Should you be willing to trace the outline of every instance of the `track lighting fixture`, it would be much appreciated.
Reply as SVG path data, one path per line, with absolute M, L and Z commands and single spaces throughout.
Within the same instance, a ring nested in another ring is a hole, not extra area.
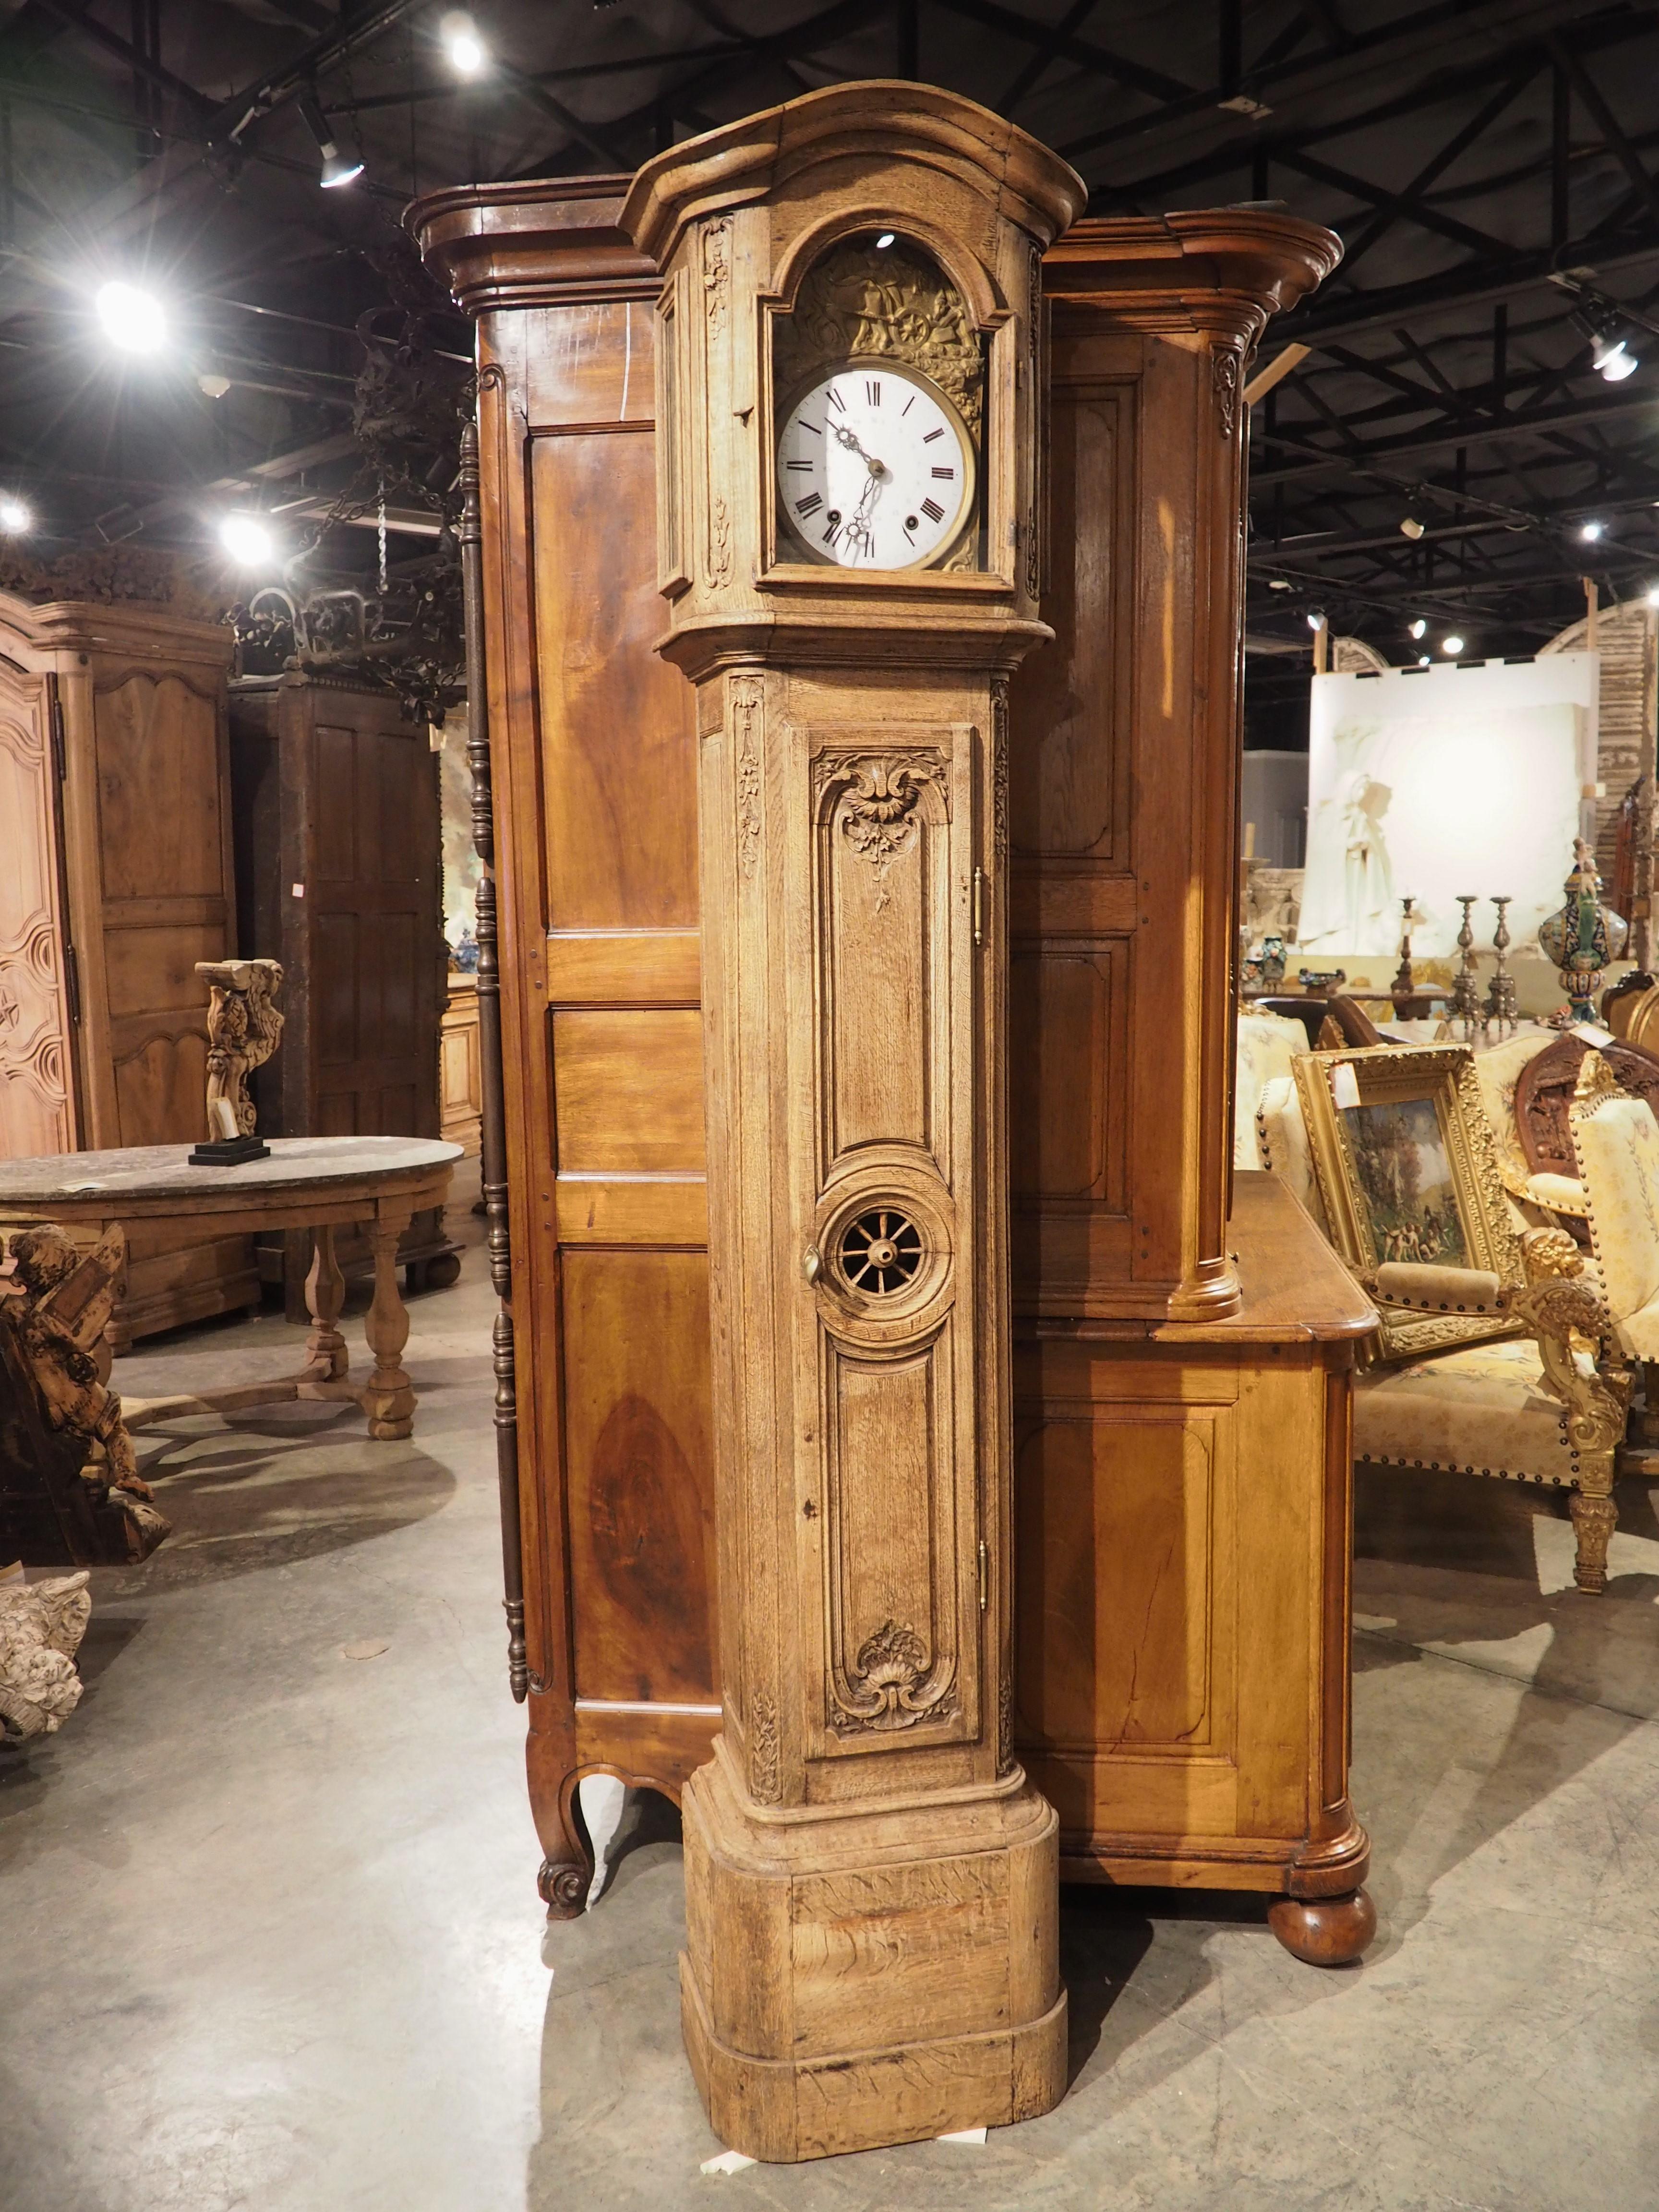
M 1455 657 L 1462 654 L 1465 649 L 1465 640 L 1460 635 L 1454 633 L 1447 635 L 1442 640 L 1442 651 L 1449 656 Z
M 1413 517 L 1407 516 L 1401 520 L 1399 526 L 1401 533 L 1413 541 L 1419 540 L 1424 535 L 1425 525 Z
M 1646 603 L 1651 606 L 1659 607 L 1659 582 L 1649 587 L 1646 595 Z
M 1316 608 L 1308 611 L 1305 617 L 1309 628 L 1316 632 L 1326 627 L 1327 618 L 1324 610 Z
M 1425 618 L 1418 617 L 1409 624 L 1409 635 L 1414 641 L 1420 641 L 1426 634 L 1427 625 Z
M 1597 542 L 1604 536 L 1605 524 L 1598 518 L 1585 520 L 1580 526 L 1579 534 L 1582 540 L 1592 543 Z
M 13 495 L 0 496 L 0 530 L 8 534 L 19 534 L 29 531 L 33 522 L 32 512 L 25 502 Z
M 1640 362 L 1633 349 L 1636 332 L 1631 322 L 1621 315 L 1613 303 L 1598 293 L 1580 291 L 1577 306 L 1570 319 L 1573 325 L 1590 343 L 1592 364 L 1601 377 L 1610 382 L 1621 381 L 1635 372 Z
M 301 94 L 297 105 L 317 144 L 322 161 L 320 184 L 323 189 L 335 189 L 349 184 L 362 173 L 365 165 L 362 159 L 343 153 L 333 137 L 331 125 L 314 94 Z

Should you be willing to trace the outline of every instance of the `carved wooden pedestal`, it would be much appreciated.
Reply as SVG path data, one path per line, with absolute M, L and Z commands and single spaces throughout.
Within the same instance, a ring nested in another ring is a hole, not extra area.
M 1040 248 L 1080 204 L 1078 180 L 1034 142 L 971 104 L 922 87 L 839 86 L 675 149 L 640 171 L 621 222 L 664 269 L 659 372 L 660 562 L 672 623 L 665 649 L 696 686 L 716 1475 L 725 1719 L 714 1759 L 684 1791 L 689 1943 L 682 1973 L 686 2039 L 715 2130 L 741 2150 L 783 2160 L 897 2142 L 1045 2111 L 1064 2090 L 1066 2003 L 1055 1966 L 1054 1820 L 1016 1765 L 1007 1729 L 1008 1515 L 1003 915 L 1006 672 L 1040 639 L 1024 558 L 1035 507 L 1034 316 Z

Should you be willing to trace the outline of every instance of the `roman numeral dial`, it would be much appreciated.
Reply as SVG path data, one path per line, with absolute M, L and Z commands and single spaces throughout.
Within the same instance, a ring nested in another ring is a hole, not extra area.
M 888 357 L 856 360 L 828 368 L 805 388 L 781 397 L 776 470 L 780 522 L 778 558 L 869 569 L 908 569 L 934 564 L 956 546 L 974 517 L 977 461 L 971 437 L 949 397 L 928 379 Z

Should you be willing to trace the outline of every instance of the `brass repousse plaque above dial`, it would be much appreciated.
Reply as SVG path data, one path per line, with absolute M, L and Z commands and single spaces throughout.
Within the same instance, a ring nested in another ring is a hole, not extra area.
M 775 322 L 775 462 L 780 558 L 882 571 L 976 565 L 979 487 L 978 441 L 983 428 L 984 362 L 980 340 L 960 294 L 926 251 L 891 231 L 832 247 L 803 280 L 794 308 Z

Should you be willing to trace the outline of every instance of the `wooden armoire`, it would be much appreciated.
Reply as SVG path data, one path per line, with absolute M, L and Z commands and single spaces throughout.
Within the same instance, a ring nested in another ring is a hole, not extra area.
M 1246 360 L 1264 324 L 1334 265 L 1337 241 L 1305 224 L 1243 212 L 1079 222 L 1045 257 L 1047 460 L 1041 609 L 1057 635 L 1015 678 L 1009 705 L 1011 1187 L 1015 1349 L 1016 1748 L 1060 1814 L 1066 1878 L 1253 1888 L 1281 1897 L 1280 1937 L 1309 1957 L 1351 1956 L 1369 1934 L 1365 1837 L 1347 1808 L 1349 1367 L 1370 1311 L 1297 1208 L 1263 1177 L 1230 1178 L 1233 910 L 1239 749 Z M 665 623 L 656 592 L 649 353 L 656 278 L 614 228 L 624 180 L 587 178 L 437 194 L 410 216 L 430 262 L 479 321 L 483 541 L 500 895 L 532 1788 L 552 1909 L 580 1910 L 587 1866 L 573 1801 L 580 1774 L 599 1770 L 678 1792 L 717 1728 L 696 951 L 695 744 L 686 708 L 649 648 Z
M 418 203 L 407 218 L 429 263 L 478 325 L 483 612 L 488 647 L 488 739 L 475 691 L 468 722 L 476 775 L 493 777 L 494 878 L 479 900 L 479 1015 L 487 1036 L 498 898 L 501 1048 L 507 1160 L 491 1221 L 499 1269 L 510 1241 L 511 1328 L 498 1348 L 498 1419 L 515 1424 L 523 1593 L 508 1528 L 509 1620 L 524 1608 L 512 1659 L 515 1692 L 528 1698 L 530 1796 L 544 1850 L 541 1890 L 554 1912 L 580 1911 L 590 1871 L 574 1800 L 581 1774 L 605 1771 L 675 1795 L 706 1758 L 720 1720 L 697 895 L 696 744 L 689 687 L 652 649 L 665 624 L 658 584 L 653 354 L 659 276 L 616 228 L 627 178 L 585 178 L 450 190 Z M 488 1200 L 494 1183 L 486 1097 L 483 1174 Z M 488 790 L 474 793 L 488 842 L 493 807 Z
M 38 604 L 0 595 L 0 808 L 8 865 L 0 871 L 0 1155 L 9 1158 L 200 1140 L 205 1133 L 206 993 L 194 966 L 236 951 L 227 763 L 227 685 L 234 642 L 229 629 L 143 602 Z M 109 1334 L 118 1350 L 143 1334 L 257 1303 L 260 1292 L 247 1237 L 204 1238 L 184 1219 L 134 1231 L 124 1292 Z
M 230 692 L 230 769 L 240 954 L 283 963 L 281 1046 L 252 1079 L 261 1135 L 439 1135 L 441 1031 L 448 961 L 442 930 L 438 780 L 426 721 L 406 717 L 393 693 L 348 679 L 298 673 L 236 678 Z M 304 1318 L 303 1282 L 311 1256 L 309 1231 L 279 1233 L 259 1247 L 262 1275 L 283 1281 L 290 1319 Z M 420 1213 L 399 1239 L 399 1259 L 416 1281 L 436 1258 L 450 1280 L 455 1269 L 440 1208 Z M 372 1272 L 372 1255 L 362 1231 L 336 1235 L 336 1257 L 347 1276 Z

